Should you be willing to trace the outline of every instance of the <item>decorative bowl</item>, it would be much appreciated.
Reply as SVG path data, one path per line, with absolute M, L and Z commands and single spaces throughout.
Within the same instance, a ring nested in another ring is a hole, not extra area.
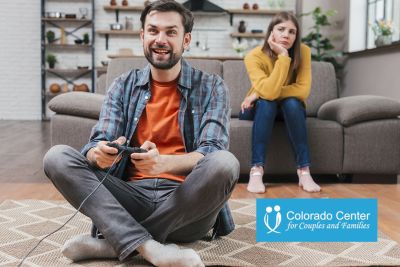
M 120 23 L 114 23 L 110 24 L 110 29 L 113 30 L 121 30 L 123 29 L 123 25 Z

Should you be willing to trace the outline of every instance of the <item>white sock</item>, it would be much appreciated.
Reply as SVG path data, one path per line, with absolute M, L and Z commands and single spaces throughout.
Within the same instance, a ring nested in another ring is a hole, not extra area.
M 78 261 L 87 259 L 112 258 L 117 258 L 117 254 L 108 242 L 107 240 L 94 238 L 88 234 L 76 236 L 64 243 L 62 250 L 63 255 L 73 261 Z
M 263 167 L 261 166 L 253 166 L 251 169 L 248 183 L 247 188 L 248 191 L 254 193 L 264 193 L 265 191 L 265 186 L 263 182 Z
M 172 244 L 164 245 L 152 239 L 144 242 L 137 250 L 145 259 L 154 265 L 160 267 L 203 267 L 204 265 L 201 260 L 199 256 L 194 250 L 190 249 L 181 249 L 177 246 Z
M 321 191 L 321 187 L 317 184 L 316 184 L 311 176 L 311 175 L 308 168 L 306 169 L 298 169 L 297 172 L 299 179 L 299 187 L 300 185 L 303 189 L 304 190 L 308 192 L 317 192 Z

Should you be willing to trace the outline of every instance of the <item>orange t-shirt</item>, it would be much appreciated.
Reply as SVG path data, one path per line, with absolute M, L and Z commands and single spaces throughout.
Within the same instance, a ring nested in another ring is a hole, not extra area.
M 155 143 L 160 154 L 172 155 L 183 154 L 185 153 L 185 149 L 178 122 L 179 107 L 181 95 L 177 87 L 177 80 L 165 83 L 154 81 L 151 82 L 151 89 L 152 95 L 143 112 L 139 120 L 131 145 L 139 147 L 147 140 Z M 132 163 L 128 163 L 128 173 L 130 180 L 134 180 L 148 178 L 154 178 L 154 176 L 145 175 L 137 170 Z M 156 177 L 160 177 L 182 182 L 185 178 L 185 176 L 163 173 Z

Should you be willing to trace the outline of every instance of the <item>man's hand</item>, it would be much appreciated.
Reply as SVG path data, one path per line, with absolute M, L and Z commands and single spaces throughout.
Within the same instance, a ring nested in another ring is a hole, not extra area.
M 159 152 L 156 146 L 156 144 L 149 141 L 145 141 L 141 147 L 141 148 L 149 151 L 146 153 L 132 153 L 130 157 L 131 157 L 131 162 L 135 165 L 136 169 L 144 174 L 151 175 L 158 175 L 167 172 L 167 164 L 164 163 L 163 157 Z
M 252 95 L 247 96 L 241 104 L 241 110 L 243 114 L 244 112 L 244 110 L 249 108 L 253 106 L 253 102 L 257 100 L 258 98 L 257 94 L 255 93 L 250 94 Z
M 274 37 L 273 33 L 272 31 L 268 39 L 268 43 L 272 51 L 277 55 L 281 55 L 288 56 L 288 50 L 284 47 L 278 43 L 276 41 Z
M 97 146 L 89 150 L 87 154 L 87 157 L 90 163 L 102 169 L 109 168 L 115 160 L 118 155 L 118 149 L 105 145 L 109 142 L 105 141 L 101 141 L 97 143 Z M 126 141 L 126 138 L 122 136 L 117 139 L 118 140 L 112 141 L 122 145 L 124 145 Z M 122 158 L 120 157 L 115 161 L 118 162 Z

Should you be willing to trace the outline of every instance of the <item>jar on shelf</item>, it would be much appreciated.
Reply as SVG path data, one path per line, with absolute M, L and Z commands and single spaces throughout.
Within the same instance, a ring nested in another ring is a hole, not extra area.
M 126 16 L 125 19 L 125 29 L 128 31 L 132 31 L 133 29 L 133 17 L 130 17 Z
M 239 20 L 238 32 L 241 33 L 245 33 L 246 31 L 246 22 L 242 20 L 240 22 Z

